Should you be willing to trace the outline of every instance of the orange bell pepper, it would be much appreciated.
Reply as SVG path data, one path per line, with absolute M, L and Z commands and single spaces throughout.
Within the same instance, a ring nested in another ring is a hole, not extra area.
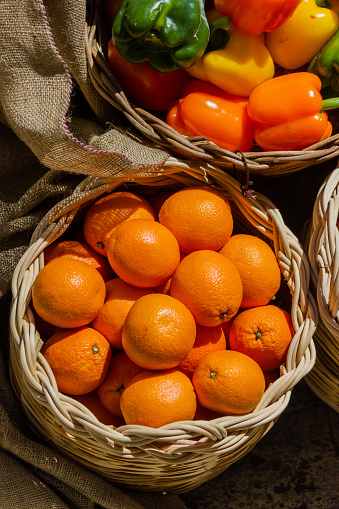
M 323 101 L 320 93 L 321 87 L 321 80 L 317 76 L 307 72 L 297 72 L 276 77 L 256 87 L 249 97 L 248 106 L 248 114 L 255 123 L 254 138 L 257 144 L 265 151 L 298 151 L 329 137 L 332 133 L 332 126 L 328 119 L 327 113 L 323 110 Z
M 253 134 L 254 124 L 248 115 L 247 110 L 248 99 L 230 94 L 209 83 L 199 80 L 195 80 L 183 86 L 182 98 L 172 103 L 168 111 L 166 120 L 168 124 L 182 134 L 188 136 L 202 136 L 216 144 L 220 147 L 233 152 L 239 150 L 243 152 L 250 151 L 253 145 Z
M 214 0 L 216 10 L 223 16 L 230 16 L 232 22 L 237 29 L 247 34 L 256 35 L 265 32 L 271 32 L 279 27 L 290 17 L 302 0 Z

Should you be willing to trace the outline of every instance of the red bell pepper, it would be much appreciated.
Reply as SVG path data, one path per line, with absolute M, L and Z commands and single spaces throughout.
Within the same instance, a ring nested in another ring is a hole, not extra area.
M 290 17 L 302 0 L 215 0 L 215 7 L 222 16 L 230 16 L 232 22 L 237 29 L 247 34 L 256 35 L 265 32 L 270 32 L 276 29 L 280 26 Z
M 253 144 L 253 135 L 254 123 L 249 117 L 247 111 L 248 99 L 230 94 L 210 83 L 199 80 L 194 80 L 183 87 L 181 99 L 172 103 L 169 109 L 166 120 L 168 124 L 182 134 L 188 136 L 202 136 L 220 147 L 233 152 L 237 150 L 244 152 L 250 151 Z
M 321 87 L 321 79 L 309 72 L 297 72 L 273 78 L 255 88 L 248 99 L 248 114 L 256 125 L 254 132 L 254 138 L 257 144 L 265 151 L 298 151 L 329 137 L 332 132 L 332 126 L 328 119 L 327 113 L 323 111 L 324 103 L 320 93 Z
M 142 108 L 157 111 L 166 111 L 170 103 L 175 99 L 181 96 L 181 90 L 184 84 L 191 80 L 191 76 L 183 69 L 181 69 L 166 73 L 160 73 L 152 69 L 147 62 L 136 64 L 130 62 L 120 55 L 113 43 L 112 38 L 108 44 L 108 58 L 110 66 L 115 76 L 119 82 L 122 88 L 131 101 Z

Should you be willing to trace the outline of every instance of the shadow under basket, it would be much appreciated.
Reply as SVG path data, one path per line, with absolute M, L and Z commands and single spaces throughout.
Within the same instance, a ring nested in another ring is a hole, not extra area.
M 165 122 L 164 115 L 135 106 L 126 95 L 114 75 L 108 63 L 107 52 L 107 46 L 110 36 L 105 25 L 104 9 L 102 0 L 92 0 L 89 4 L 88 19 L 86 25 L 86 43 L 87 65 L 90 80 L 97 92 L 107 101 L 116 108 L 120 110 L 131 126 L 144 138 L 172 153 L 169 163 L 176 161 L 176 155 L 186 161 L 196 160 L 224 168 L 233 175 L 246 172 L 247 166 L 251 171 L 252 176 L 273 177 L 284 176 L 338 157 L 339 153 L 339 135 L 337 129 L 337 121 L 334 122 L 334 131 L 331 137 L 299 151 L 281 151 L 265 152 L 255 145 L 250 152 L 236 153 L 221 148 L 214 143 L 201 136 L 191 137 L 183 136 Z M 334 115 L 339 115 L 329 110 L 329 120 Z
M 336 168 L 325 180 L 320 188 L 314 205 L 312 221 L 309 223 L 306 236 L 306 241 L 311 269 L 311 290 L 317 300 L 319 311 L 320 319 L 314 336 L 317 354 L 317 360 L 313 370 L 305 379 L 314 393 L 335 410 L 339 413 L 339 232 L 338 228 L 339 200 L 339 168 Z
M 181 493 L 186 492 L 215 477 L 249 452 L 274 424 L 289 403 L 293 387 L 311 370 L 315 362 L 315 349 L 312 337 L 318 320 L 317 306 L 309 291 L 310 269 L 303 248 L 293 233 L 286 227 L 278 210 L 268 199 L 258 193 L 246 198 L 237 181 L 220 169 L 201 169 L 200 165 L 183 165 L 136 175 L 128 179 L 118 178 L 105 179 L 89 177 L 82 182 L 71 196 L 54 207 L 44 218 L 33 234 L 30 245 L 16 267 L 12 282 L 12 302 L 10 318 L 10 370 L 12 383 L 30 423 L 40 439 L 46 439 L 50 445 L 119 486 L 140 490 Z M 35 325 L 31 302 L 31 288 L 36 276 L 44 265 L 44 249 L 64 233 L 71 232 L 73 227 L 80 225 L 89 206 L 100 197 L 121 188 L 146 196 L 158 191 L 205 184 L 217 189 L 229 199 L 234 219 L 234 232 L 245 232 L 260 236 L 274 249 L 283 276 L 282 295 L 278 297 L 277 304 L 288 309 L 291 314 L 295 333 L 289 348 L 286 362 L 280 369 L 280 377 L 269 385 L 257 407 L 247 415 L 222 416 L 216 419 L 175 422 L 157 429 L 135 425 L 124 425 L 117 428 L 101 424 L 86 407 L 58 390 L 52 371 L 40 352 L 42 341 Z

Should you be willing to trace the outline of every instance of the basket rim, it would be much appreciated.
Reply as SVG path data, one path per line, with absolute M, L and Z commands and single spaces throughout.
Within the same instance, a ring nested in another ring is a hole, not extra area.
M 110 68 L 103 45 L 108 42 L 102 35 L 102 0 L 93 0 L 86 24 L 85 31 L 85 42 L 87 61 L 87 66 L 89 79 L 97 93 L 123 114 L 136 130 L 149 140 L 158 146 L 162 146 L 175 156 L 176 154 L 189 160 L 199 159 L 203 162 L 219 165 L 231 172 L 244 172 L 249 168 L 254 174 L 266 177 L 274 177 L 291 174 L 307 167 L 319 164 L 335 158 L 339 155 L 339 133 L 333 135 L 327 139 L 319 142 L 300 151 L 286 151 L 266 152 L 254 147 L 250 152 L 236 153 L 220 148 L 214 143 L 201 136 L 197 137 L 191 137 L 183 136 L 170 126 L 154 112 L 147 111 L 134 105 L 125 94 Z
M 339 253 L 339 230 L 337 225 L 337 221 L 339 216 L 339 165 L 325 179 L 319 189 L 317 195 L 313 208 L 312 218 L 309 223 L 306 242 L 311 271 L 312 288 L 317 300 L 321 319 L 325 326 L 333 337 L 334 342 L 339 350 L 339 306 L 337 299 L 339 290 L 336 283 L 338 275 Z

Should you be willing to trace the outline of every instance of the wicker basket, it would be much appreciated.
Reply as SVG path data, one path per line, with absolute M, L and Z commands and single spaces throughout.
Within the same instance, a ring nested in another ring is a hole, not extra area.
M 320 317 L 319 323 L 314 337 L 317 351 L 317 361 L 313 370 L 306 378 L 307 383 L 319 397 L 339 413 L 339 268 L 339 234 L 338 225 L 339 203 L 339 168 L 336 168 L 326 179 L 320 188 L 314 206 L 312 220 L 308 226 L 307 239 L 308 251 L 311 268 L 312 289 L 317 299 Z
M 310 271 L 307 259 L 298 240 L 285 225 L 279 212 L 269 200 L 261 195 L 245 197 L 239 184 L 222 170 L 203 168 L 198 164 L 189 167 L 183 164 L 126 180 L 120 178 L 110 179 L 87 177 L 78 188 L 73 196 L 54 207 L 41 223 L 34 233 L 29 247 L 17 266 L 12 281 L 12 301 L 10 321 L 10 369 L 13 385 L 33 428 L 37 433 L 65 453 L 118 485 L 146 491 L 169 491 L 178 493 L 188 491 L 216 476 L 250 451 L 270 428 L 288 405 L 293 387 L 311 370 L 315 362 L 315 349 L 312 337 L 318 320 L 316 303 L 309 291 Z M 144 195 L 157 190 L 201 184 L 211 185 L 223 193 L 230 201 L 235 221 L 235 230 L 252 232 L 265 238 L 274 248 L 282 273 L 294 326 L 295 334 L 289 349 L 286 364 L 281 367 L 281 377 L 268 387 L 256 409 L 249 414 L 241 416 L 225 416 L 209 421 L 194 421 L 176 422 L 156 429 L 134 425 L 125 425 L 118 428 L 101 424 L 83 405 L 58 391 L 54 377 L 40 350 L 42 342 L 36 329 L 31 307 L 31 289 L 34 279 L 44 264 L 44 249 L 67 229 L 82 220 L 89 205 L 100 196 L 122 186 Z
M 333 159 L 339 155 L 339 134 L 337 133 L 325 140 L 299 151 L 264 152 L 258 147 L 254 147 L 251 152 L 244 153 L 245 159 L 241 154 L 228 151 L 207 140 L 203 137 L 190 138 L 182 135 L 166 124 L 161 115 L 156 115 L 133 105 L 126 96 L 113 74 L 108 63 L 106 50 L 108 41 L 104 28 L 102 0 L 91 0 L 86 29 L 86 48 L 89 76 L 92 83 L 99 94 L 112 105 L 121 111 L 131 125 L 145 137 L 152 142 L 188 160 L 199 160 L 222 167 L 233 174 L 246 171 L 245 163 L 249 168 L 252 174 L 269 177 L 286 175 L 317 164 Z

